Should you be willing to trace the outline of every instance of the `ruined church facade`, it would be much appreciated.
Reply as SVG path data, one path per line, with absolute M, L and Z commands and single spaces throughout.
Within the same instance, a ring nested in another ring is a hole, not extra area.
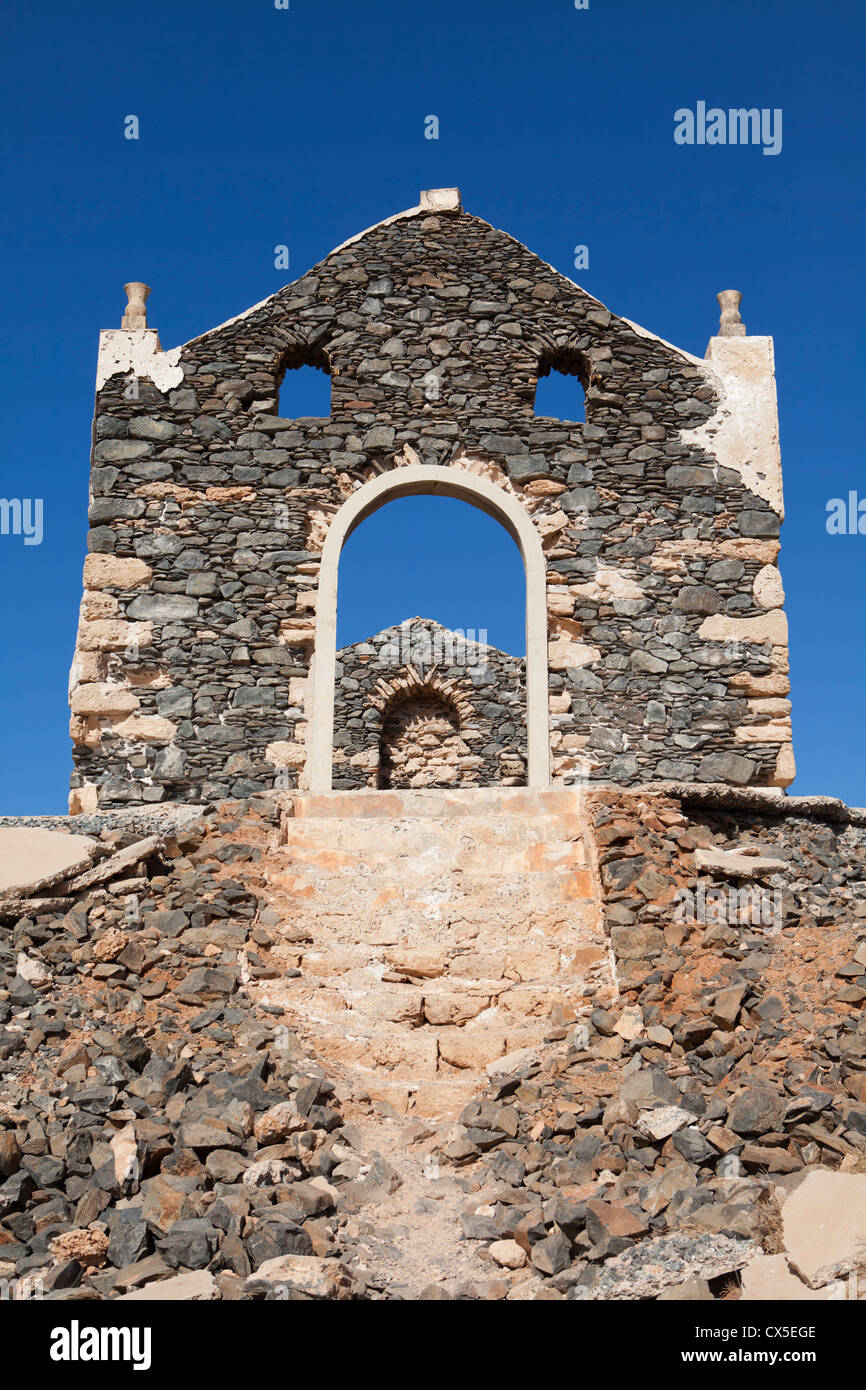
M 123 326 L 100 335 L 84 589 L 70 682 L 73 812 L 163 801 L 196 802 L 286 788 L 327 791 L 363 751 L 341 725 L 336 620 L 340 550 L 356 525 L 396 497 L 431 492 L 464 500 L 498 519 L 519 546 L 526 573 L 526 657 L 520 674 L 523 725 L 515 742 L 529 787 L 602 782 L 627 786 L 662 780 L 783 788 L 793 780 L 786 624 L 778 556 L 783 513 L 772 339 L 745 334 L 734 292 L 721 293 L 722 323 L 701 359 L 612 313 L 509 236 L 463 210 L 456 190 L 432 190 L 417 205 L 345 243 L 297 281 L 237 317 L 180 347 L 164 351 L 146 316 L 147 286 L 130 284 Z M 279 413 L 284 375 L 303 365 L 331 376 L 330 416 L 289 420 Z M 576 376 L 585 390 L 586 421 L 550 420 L 534 413 L 536 382 L 551 370 Z M 438 672 L 422 696 L 461 738 L 460 703 L 473 700 Z M 493 760 L 480 780 L 520 784 Z M 398 664 L 385 676 L 397 694 L 411 678 Z M 361 721 L 380 739 L 372 697 Z

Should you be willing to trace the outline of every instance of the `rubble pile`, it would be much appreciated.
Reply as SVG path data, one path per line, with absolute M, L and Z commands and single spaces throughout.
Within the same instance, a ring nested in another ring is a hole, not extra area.
M 866 1173 L 866 839 L 861 825 L 709 808 L 686 814 L 677 799 L 609 793 L 597 796 L 594 817 L 599 873 L 621 995 L 615 1007 L 562 1011 L 547 1052 L 510 1076 L 495 1078 L 480 1098 L 466 1106 L 443 1154 L 455 1165 L 482 1167 L 480 1186 L 461 1217 L 466 1238 L 483 1243 L 493 1264 L 524 1272 L 526 1296 L 589 1298 L 710 1297 L 739 1283 L 738 1271 L 764 1252 L 778 1254 L 779 1200 L 814 1168 Z M 742 896 L 742 885 L 763 879 L 767 889 Z M 759 920 L 730 920 L 734 898 L 738 914 Z
M 314 1027 L 301 1034 L 268 989 L 288 972 L 303 977 L 309 933 L 293 928 L 293 902 L 276 903 L 267 886 L 281 809 L 264 796 L 212 806 L 78 816 L 39 848 L 44 874 L 4 850 L 0 892 L 0 1285 L 18 1299 L 588 1299 L 835 1298 L 838 1281 L 862 1270 L 866 1231 L 866 817 L 832 807 L 768 809 L 667 792 L 598 790 L 587 804 L 598 909 L 610 945 L 613 989 L 568 992 L 551 1008 L 545 1040 L 492 1062 L 455 1124 L 400 1113 L 369 1095 L 357 1070 L 316 1061 Z M 288 938 L 297 944 L 297 965 L 288 966 L 277 948 Z
M 277 972 L 268 959 L 273 924 L 236 873 L 260 857 L 277 815 L 267 802 L 227 804 L 142 837 L 139 823 L 128 818 L 124 829 L 103 830 L 92 851 L 93 863 L 33 898 L 33 915 L 20 917 L 21 893 L 6 894 L 3 913 L 15 923 L 0 930 L 0 1276 L 17 1296 L 206 1298 L 265 1297 L 348 1297 L 363 1293 L 364 1285 L 341 1266 L 331 1222 L 337 1193 L 329 1178 L 340 1168 L 342 1119 L 338 1091 L 286 1027 L 253 1002 L 249 984 Z

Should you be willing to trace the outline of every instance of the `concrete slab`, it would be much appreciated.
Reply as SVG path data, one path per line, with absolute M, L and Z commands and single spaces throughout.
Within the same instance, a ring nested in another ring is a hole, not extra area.
M 863 1262 L 866 1249 L 866 1175 L 814 1170 L 789 1197 L 782 1206 L 783 1238 L 789 1264 L 813 1289 L 846 1274 Z
M 833 1296 L 833 1289 L 812 1289 L 790 1271 L 785 1255 L 778 1254 L 769 1256 L 761 1256 L 745 1267 L 742 1273 L 741 1301 L 829 1301 Z
M 122 1296 L 116 1301 L 209 1301 L 216 1297 L 216 1282 L 212 1274 L 205 1269 L 180 1273 L 166 1279 L 156 1279 Z
M 695 849 L 695 863 L 699 872 L 707 872 L 737 879 L 749 879 L 765 877 L 775 873 L 787 873 L 790 869 L 790 865 L 787 861 L 756 855 L 752 856 L 734 851 L 699 849 Z
M 92 852 L 99 842 L 87 836 L 54 832 L 37 828 L 18 827 L 14 828 L 0 828 L 0 893 L 13 892 L 22 896 L 88 868 L 92 860 Z

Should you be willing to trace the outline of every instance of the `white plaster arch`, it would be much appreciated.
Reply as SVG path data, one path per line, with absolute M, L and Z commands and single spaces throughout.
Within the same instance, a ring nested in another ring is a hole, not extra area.
M 419 465 L 394 468 L 363 485 L 338 510 L 330 524 L 321 557 L 317 602 L 316 637 L 311 672 L 306 781 L 311 792 L 327 792 L 332 786 L 334 691 L 336 648 L 338 576 L 340 556 L 346 539 L 361 522 L 389 501 L 402 496 L 429 494 L 453 497 L 477 507 L 503 525 L 517 545 L 524 563 L 526 583 L 526 671 L 527 783 L 532 788 L 547 788 L 550 783 L 546 583 L 546 567 L 540 538 L 530 518 L 517 499 L 485 479 L 458 467 Z

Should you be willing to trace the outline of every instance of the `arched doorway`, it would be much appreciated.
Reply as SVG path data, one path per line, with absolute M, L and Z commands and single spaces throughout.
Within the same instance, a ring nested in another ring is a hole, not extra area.
M 322 552 L 317 599 L 316 639 L 311 671 L 310 717 L 306 779 L 309 790 L 320 793 L 331 789 L 339 559 L 345 540 L 360 523 L 392 498 L 430 493 L 452 497 L 474 505 L 501 523 L 518 546 L 526 575 L 526 699 L 528 786 L 542 788 L 550 785 L 549 765 L 546 572 L 540 538 L 526 512 L 513 496 L 484 479 L 459 468 L 427 465 L 393 469 L 362 486 L 344 503 L 331 522 Z

